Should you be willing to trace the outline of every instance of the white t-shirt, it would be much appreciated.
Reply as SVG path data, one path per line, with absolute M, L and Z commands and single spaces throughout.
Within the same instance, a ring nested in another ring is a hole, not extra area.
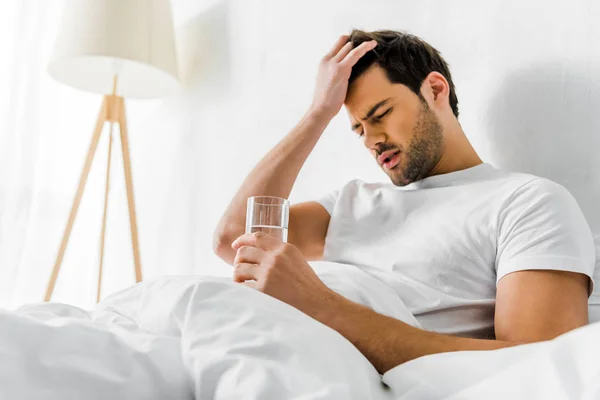
M 494 313 L 497 282 L 504 276 L 515 271 L 543 269 L 571 271 L 593 276 L 595 257 L 594 242 L 588 225 L 576 201 L 565 188 L 549 180 L 526 174 L 504 172 L 485 163 L 466 170 L 430 177 L 402 187 L 387 183 L 370 183 L 354 180 L 319 201 L 331 215 L 325 243 L 323 260 L 355 265 L 389 285 L 401 298 L 424 329 L 441 333 L 480 338 L 494 338 Z

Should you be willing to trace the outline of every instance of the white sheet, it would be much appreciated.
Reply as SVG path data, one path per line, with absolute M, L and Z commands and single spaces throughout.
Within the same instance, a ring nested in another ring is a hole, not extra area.
M 545 342 L 492 351 L 479 352 L 473 351 L 438 354 L 419 358 L 388 371 L 383 377 L 384 382 L 394 389 L 397 400 L 426 399 L 492 399 L 600 399 L 600 323 L 595 323 L 568 333 L 552 341 Z
M 25 307 L 13 312 L 1 311 L 0 316 L 0 398 L 37 399 L 58 399 L 75 398 L 98 399 L 116 398 L 139 399 L 211 399 L 392 399 L 392 394 L 381 382 L 380 376 L 364 356 L 338 333 L 308 317 L 293 307 L 247 287 L 214 277 L 171 277 L 143 283 L 111 296 L 91 312 L 60 304 L 41 304 Z M 332 266 L 323 265 L 323 277 L 356 301 L 363 299 L 382 312 L 401 316 L 395 309 L 402 310 L 399 298 L 392 292 L 378 289 L 386 286 L 374 279 L 342 279 L 333 283 Z
M 0 311 L 0 399 L 104 399 L 108 398 L 151 399 L 313 399 L 373 400 L 442 398 L 446 399 L 541 398 L 600 398 L 600 323 L 579 329 L 553 341 L 490 352 L 458 352 L 423 357 L 395 368 L 384 375 L 383 380 L 391 389 L 383 385 L 379 375 L 364 356 L 339 334 L 284 303 L 256 291 L 221 278 L 182 276 L 148 281 L 111 296 L 90 312 L 62 304 L 41 304 L 24 307 L 14 312 Z M 353 267 L 328 263 L 313 263 L 314 268 L 329 286 L 353 300 L 417 326 L 397 295 L 383 283 Z

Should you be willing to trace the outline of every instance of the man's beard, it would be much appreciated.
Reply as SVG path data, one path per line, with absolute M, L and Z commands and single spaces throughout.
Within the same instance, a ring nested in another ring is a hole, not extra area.
M 388 173 L 393 183 L 397 186 L 404 186 L 416 181 L 426 178 L 441 159 L 443 140 L 443 128 L 436 116 L 431 110 L 426 102 L 422 99 L 417 123 L 413 129 L 414 133 L 406 151 L 402 151 L 402 156 L 406 158 L 406 162 L 397 166 Z

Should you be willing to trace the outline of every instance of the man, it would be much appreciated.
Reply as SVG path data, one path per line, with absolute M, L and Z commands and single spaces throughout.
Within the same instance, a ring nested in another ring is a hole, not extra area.
M 251 171 L 222 218 L 215 233 L 215 252 L 235 267 L 234 278 L 295 307 L 345 336 L 383 373 L 404 362 L 427 354 L 463 350 L 485 350 L 550 339 L 588 323 L 587 305 L 594 265 L 594 247 L 591 233 L 575 200 L 564 188 L 548 180 L 529 175 L 503 172 L 483 163 L 470 144 L 458 121 L 458 101 L 448 66 L 438 51 L 417 37 L 394 31 L 365 32 L 354 30 L 349 37 L 344 35 L 321 61 L 313 103 L 301 122 Z M 394 184 L 370 184 L 355 180 L 321 200 L 291 206 L 288 245 L 263 233 L 244 235 L 246 198 L 256 195 L 287 197 L 301 168 L 326 126 L 345 104 L 354 131 Z M 345 298 L 326 287 L 305 260 L 326 260 L 361 266 L 395 290 L 418 320 L 423 330 L 376 312 Z

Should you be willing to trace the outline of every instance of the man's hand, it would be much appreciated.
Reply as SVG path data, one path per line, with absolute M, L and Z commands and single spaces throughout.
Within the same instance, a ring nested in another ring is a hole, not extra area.
M 376 47 L 377 41 L 364 42 L 354 49 L 352 42 L 348 41 L 349 37 L 345 35 L 340 37 L 333 48 L 322 60 L 319 69 L 313 101 L 311 108 L 314 112 L 321 113 L 331 120 L 339 111 L 344 103 L 348 88 L 348 81 L 350 77 L 352 69 L 356 62 L 369 51 Z
M 254 232 L 256 233 L 242 235 L 232 243 L 232 248 L 237 251 L 234 263 L 234 281 L 244 283 L 284 302 L 317 319 L 325 304 L 331 299 L 339 296 L 325 285 L 318 277 L 295 246 L 281 241 L 263 232 Z

